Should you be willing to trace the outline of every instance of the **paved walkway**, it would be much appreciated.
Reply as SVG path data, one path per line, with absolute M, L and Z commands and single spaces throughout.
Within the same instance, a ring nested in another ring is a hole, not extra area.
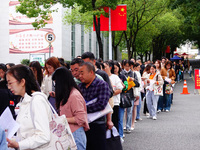
M 186 95 L 182 95 L 183 83 L 183 81 L 175 85 L 173 104 L 169 113 L 165 112 L 158 113 L 157 120 L 147 119 L 141 112 L 142 121 L 138 121 L 135 125 L 135 129 L 131 134 L 126 134 L 125 141 L 123 144 L 123 149 L 126 150 L 200 150 L 200 95 L 194 93 L 194 81 L 188 77 L 186 73 L 185 78 L 187 82 L 188 90 L 192 94 Z

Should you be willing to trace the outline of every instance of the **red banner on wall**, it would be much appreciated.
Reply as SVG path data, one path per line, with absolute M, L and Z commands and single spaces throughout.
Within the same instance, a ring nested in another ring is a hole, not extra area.
M 200 69 L 195 69 L 194 76 L 195 74 L 195 89 L 200 89 Z

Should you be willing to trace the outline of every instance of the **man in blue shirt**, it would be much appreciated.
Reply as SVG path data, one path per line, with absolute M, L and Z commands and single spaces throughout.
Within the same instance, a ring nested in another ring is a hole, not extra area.
M 82 83 L 79 84 L 81 91 L 86 102 L 86 103 L 91 101 L 92 100 L 96 99 L 96 102 L 87 105 L 87 111 L 88 113 L 92 113 L 97 112 L 103 110 L 106 106 L 109 100 L 110 96 L 110 92 L 108 84 L 104 81 L 97 78 L 95 74 L 95 69 L 94 65 L 89 62 L 86 62 L 81 65 L 79 69 L 80 73 L 79 77 Z M 87 140 L 87 150 L 105 150 L 106 142 L 106 127 L 105 116 L 102 117 L 94 121 L 89 124 L 90 128 L 90 130 L 86 132 Z

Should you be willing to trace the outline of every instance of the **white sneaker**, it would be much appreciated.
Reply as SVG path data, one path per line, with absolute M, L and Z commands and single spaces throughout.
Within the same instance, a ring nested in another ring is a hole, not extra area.
M 131 131 L 135 130 L 133 129 L 135 128 L 131 127 Z
M 153 116 L 153 120 L 157 120 L 156 116 Z
M 124 140 L 121 136 L 120 138 L 121 144 L 124 143 Z
M 137 123 L 136 119 L 134 122 Z
M 147 119 L 152 119 L 152 116 L 147 116 Z
M 161 111 L 162 110 L 158 110 L 157 113 L 160 113 Z
M 125 138 L 125 134 L 123 134 L 123 138 Z
M 169 110 L 166 110 L 166 112 L 169 112 Z
M 150 114 L 148 113 L 146 113 L 146 116 L 150 116 Z

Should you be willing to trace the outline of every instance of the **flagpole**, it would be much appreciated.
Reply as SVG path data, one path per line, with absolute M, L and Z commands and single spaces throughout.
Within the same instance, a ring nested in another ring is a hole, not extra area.
M 109 60 L 112 60 L 112 39 L 111 26 L 111 9 L 109 6 Z

